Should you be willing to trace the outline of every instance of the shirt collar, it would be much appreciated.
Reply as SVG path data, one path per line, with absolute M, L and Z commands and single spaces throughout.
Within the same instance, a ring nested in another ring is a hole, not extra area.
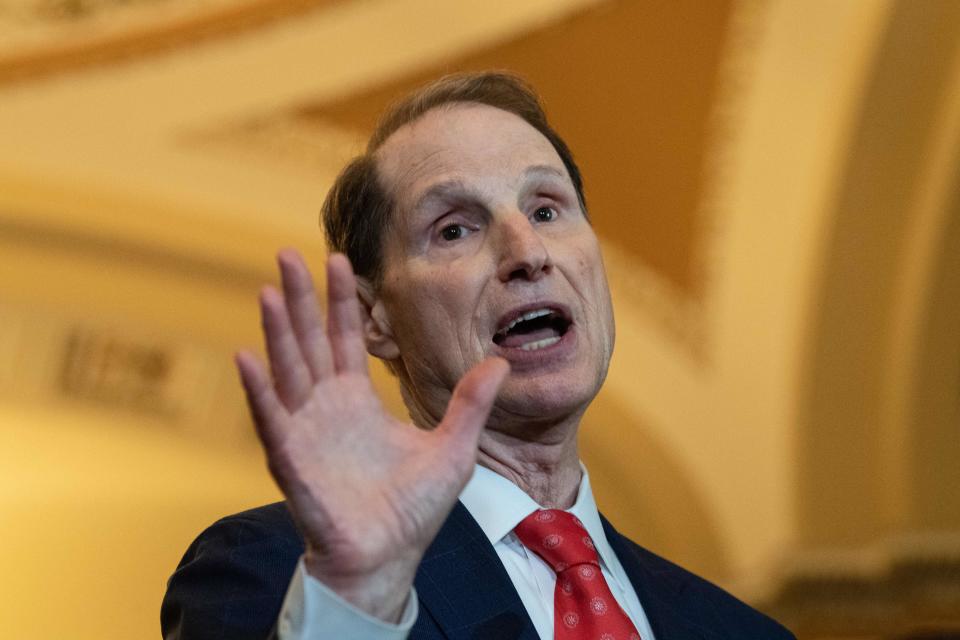
M 543 508 L 521 489 L 506 478 L 487 468 L 476 465 L 473 475 L 460 496 L 460 500 L 477 522 L 492 545 L 499 543 L 528 515 L 534 511 Z M 587 469 L 581 464 L 582 475 L 575 504 L 567 511 L 579 518 L 593 541 L 601 562 L 607 568 L 616 566 L 614 553 L 607 540 L 591 488 Z

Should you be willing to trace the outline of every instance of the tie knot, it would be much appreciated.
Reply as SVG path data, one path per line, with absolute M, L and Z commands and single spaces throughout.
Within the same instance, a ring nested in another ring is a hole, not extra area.
M 534 511 L 516 526 L 515 533 L 524 545 L 543 559 L 558 574 L 576 565 L 589 564 L 599 566 L 598 557 L 592 540 L 580 520 L 571 514 L 561 510 L 551 509 Z

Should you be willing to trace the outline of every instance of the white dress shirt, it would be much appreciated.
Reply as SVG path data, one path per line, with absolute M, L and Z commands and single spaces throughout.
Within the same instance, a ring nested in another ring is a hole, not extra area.
M 524 546 L 512 531 L 528 514 L 542 507 L 512 482 L 479 464 L 460 496 L 461 501 L 479 525 L 499 556 L 540 638 L 546 640 L 553 639 L 555 573 L 541 558 Z M 388 624 L 352 606 L 307 573 L 301 558 L 291 582 L 278 620 L 278 630 L 281 640 L 405 640 L 418 615 L 416 592 L 412 588 L 400 624 Z M 630 618 L 644 640 L 655 640 L 641 604 L 621 564 L 607 541 L 585 469 L 583 474 L 575 503 L 568 511 L 580 519 L 593 541 L 599 557 L 602 573 L 617 601 Z

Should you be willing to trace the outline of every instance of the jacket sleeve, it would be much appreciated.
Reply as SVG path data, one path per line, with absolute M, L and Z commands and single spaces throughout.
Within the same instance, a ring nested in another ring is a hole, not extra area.
M 171 578 L 161 608 L 161 630 L 164 640 L 261 640 L 275 636 L 274 627 L 289 583 L 303 549 L 302 542 L 282 502 L 221 519 L 207 529 L 191 544 Z

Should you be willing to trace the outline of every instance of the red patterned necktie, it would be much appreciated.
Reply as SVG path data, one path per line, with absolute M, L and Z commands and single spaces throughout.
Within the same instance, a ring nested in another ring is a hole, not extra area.
M 640 636 L 633 624 L 614 598 L 601 572 L 597 553 L 590 537 L 580 521 L 573 515 L 561 510 L 538 510 L 526 517 L 515 529 L 516 534 L 524 545 L 543 559 L 557 574 L 554 598 L 554 640 L 640 640 Z

